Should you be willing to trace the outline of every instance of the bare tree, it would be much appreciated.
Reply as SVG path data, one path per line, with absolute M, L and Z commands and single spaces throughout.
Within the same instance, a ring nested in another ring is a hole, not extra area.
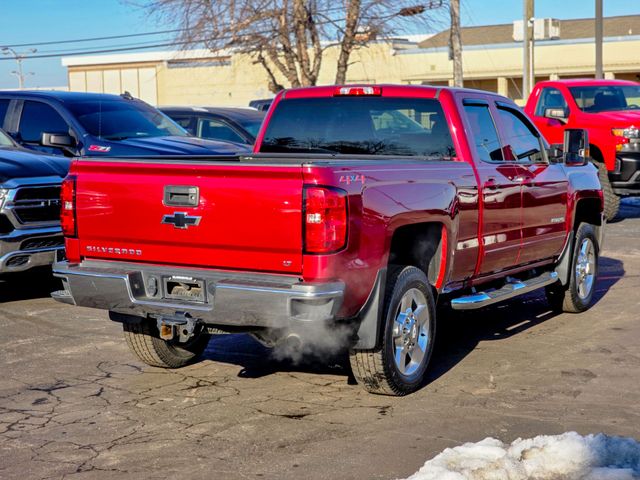
M 335 83 L 345 83 L 351 55 L 354 50 L 377 38 L 387 38 L 393 35 L 400 36 L 402 32 L 424 32 L 432 19 L 426 12 L 443 5 L 443 0 L 431 0 L 417 6 L 414 0 L 343 0 L 339 2 L 328 0 L 152 0 L 147 7 L 160 21 L 182 29 L 179 39 L 187 48 L 204 47 L 216 52 L 227 50 L 250 55 L 254 62 L 262 67 L 266 73 L 271 91 L 276 92 L 287 86 L 292 87 L 316 85 L 318 80 L 325 50 L 331 47 L 338 47 Z

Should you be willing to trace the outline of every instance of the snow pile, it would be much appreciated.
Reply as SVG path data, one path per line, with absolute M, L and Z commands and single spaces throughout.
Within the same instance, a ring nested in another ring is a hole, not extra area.
M 421 469 L 406 480 L 640 480 L 640 443 L 631 438 L 611 437 L 602 434 L 582 436 L 573 431 L 556 436 L 540 436 L 530 439 L 518 439 L 509 446 L 496 439 L 488 438 L 477 443 L 469 443 L 453 448 L 448 448 L 431 460 L 427 461 Z

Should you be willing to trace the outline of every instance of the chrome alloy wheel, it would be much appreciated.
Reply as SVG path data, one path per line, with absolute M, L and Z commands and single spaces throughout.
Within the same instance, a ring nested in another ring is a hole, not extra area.
M 417 372 L 424 361 L 429 343 L 430 324 L 431 320 L 426 298 L 423 292 L 415 288 L 410 288 L 402 297 L 395 319 L 392 333 L 395 365 L 403 376 L 410 376 Z
M 590 238 L 584 238 L 580 246 L 575 266 L 575 277 L 578 296 L 583 300 L 587 298 L 590 294 L 594 285 L 596 269 L 596 257 L 594 244 Z

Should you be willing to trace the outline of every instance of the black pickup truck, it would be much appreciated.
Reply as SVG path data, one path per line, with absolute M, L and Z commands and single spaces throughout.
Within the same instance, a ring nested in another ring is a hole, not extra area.
M 68 172 L 70 161 L 62 156 L 51 156 L 25 149 L 16 144 L 4 131 L 0 130 L 0 274 L 22 271 L 38 266 L 53 264 L 57 251 L 64 252 L 64 242 L 60 226 L 60 187 L 62 180 Z

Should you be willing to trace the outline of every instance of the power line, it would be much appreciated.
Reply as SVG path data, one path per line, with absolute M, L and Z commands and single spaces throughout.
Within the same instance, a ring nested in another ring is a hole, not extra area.
M 56 48 L 49 50 L 37 50 L 37 53 L 42 54 L 55 54 L 66 55 L 70 52 L 76 52 L 78 53 L 86 51 L 91 51 L 100 48 L 107 48 L 111 49 L 128 47 L 133 48 L 141 46 L 145 46 L 155 44 L 162 40 L 156 39 L 142 42 L 128 43 L 114 44 L 110 44 L 102 46 L 76 47 L 78 48 L 64 48 L 62 49 Z M 31 58 L 28 54 L 25 58 Z
M 53 58 L 63 56 L 86 55 L 93 54 L 123 52 L 128 51 L 154 48 L 175 46 L 180 45 L 201 43 L 203 41 L 186 41 L 156 44 L 134 47 L 112 48 L 88 51 L 77 51 L 66 53 L 53 53 L 38 55 L 33 55 L 23 58 L 26 59 Z M 13 60 L 13 58 L 0 58 L 0 61 Z
M 86 38 L 70 40 L 62 40 L 32 43 L 5 45 L 0 45 L 3 47 L 10 47 L 14 48 L 18 47 L 37 46 L 72 43 L 96 41 L 116 39 L 146 36 L 150 36 L 171 33 L 175 33 L 184 31 L 187 29 L 171 29 L 173 30 L 168 30 L 133 34 L 110 36 Z
M 50 51 L 41 54 L 25 56 L 24 59 L 31 59 L 52 58 L 64 56 L 85 55 L 122 52 L 155 48 L 169 47 L 183 45 L 196 45 L 204 42 L 208 39 L 200 39 L 196 40 L 176 41 L 164 43 L 158 43 L 147 45 L 142 45 L 143 42 L 126 46 L 95 47 L 97 50 L 86 50 L 93 47 L 64 50 Z M 162 31 L 134 34 L 104 37 L 89 38 L 74 40 L 54 41 L 37 43 L 9 45 L 0 47 L 15 47 L 58 44 L 121 38 L 126 38 L 167 33 L 174 33 L 189 30 L 187 29 L 174 29 Z M 317 25 L 334 23 L 338 20 L 332 19 L 316 22 Z M 215 40 L 231 40 L 235 38 L 235 35 L 228 36 L 216 37 Z M 272 29 L 263 31 L 253 31 L 252 34 L 256 35 L 272 33 Z M 344 7 L 331 7 L 324 10 L 323 13 L 340 10 Z M 0 61 L 11 60 L 10 58 L 0 58 Z

